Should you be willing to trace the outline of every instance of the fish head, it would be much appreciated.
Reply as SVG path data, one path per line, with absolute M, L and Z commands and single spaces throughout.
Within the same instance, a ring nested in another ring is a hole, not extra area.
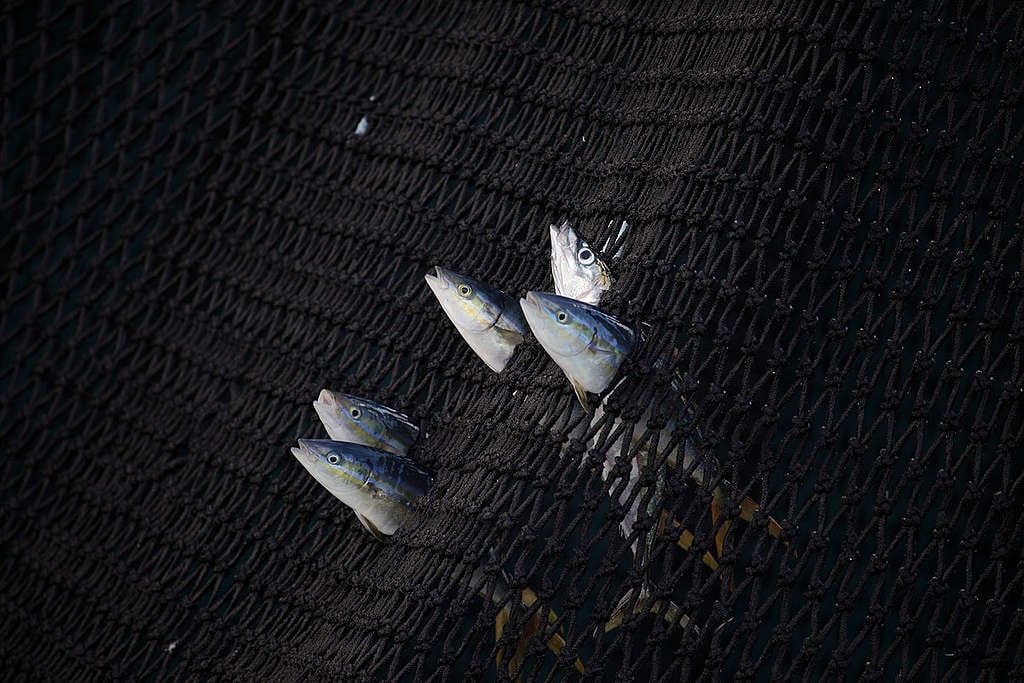
M 526 324 L 514 299 L 503 292 L 475 279 L 435 266 L 435 273 L 426 274 L 425 279 L 441 306 L 460 334 L 487 365 L 496 372 L 503 370 L 516 346 L 523 341 Z
M 339 441 L 324 440 L 298 439 L 298 446 L 291 449 L 292 454 L 317 481 L 340 500 L 353 508 L 357 506 L 359 499 L 359 492 L 372 478 L 374 471 L 374 462 L 366 456 L 367 447 L 349 448 L 345 446 L 358 446 Z
M 426 273 L 425 278 L 428 285 L 453 323 L 461 330 L 472 333 L 481 332 L 490 328 L 510 309 L 513 302 L 508 295 L 487 284 L 462 274 L 435 266 L 435 274 Z
M 604 291 L 610 289 L 612 281 L 610 270 L 597 253 L 566 221 L 559 225 L 549 225 L 551 247 L 551 267 L 556 293 L 563 296 L 596 305 Z
M 394 453 L 406 453 L 416 440 L 419 430 L 405 415 L 386 406 L 358 397 L 323 388 L 313 405 L 331 439 L 362 444 Z
M 560 366 L 579 393 L 581 389 L 598 394 L 605 389 L 614 377 L 625 357 L 632 352 L 636 344 L 636 335 L 630 327 L 593 306 L 580 301 L 550 293 L 530 292 L 520 302 L 525 317 L 534 335 L 551 358 Z
M 366 528 L 376 535 L 391 535 L 411 508 L 414 500 L 428 491 L 434 481 L 432 475 L 404 455 L 391 453 L 360 444 L 329 440 L 298 439 L 298 446 L 291 449 L 292 454 L 315 479 L 336 497 L 351 508 Z

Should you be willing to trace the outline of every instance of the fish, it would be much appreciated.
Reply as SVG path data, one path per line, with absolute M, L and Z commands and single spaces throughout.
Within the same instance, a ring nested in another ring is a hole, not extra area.
M 388 407 L 369 400 L 323 388 L 313 405 L 331 440 L 351 442 L 396 454 L 406 454 L 418 438 L 419 429 L 406 415 Z
M 692 624 L 695 632 L 699 634 L 701 630 L 689 615 L 685 613 L 679 605 L 670 600 L 654 600 L 649 583 L 645 582 L 638 592 L 631 588 L 622 596 L 603 627 L 604 632 L 608 632 L 622 625 L 627 613 L 640 614 L 648 611 L 653 614 L 661 614 L 666 621 L 673 624 L 677 623 L 684 628 Z
M 637 336 L 633 329 L 612 316 L 599 310 L 593 305 L 555 294 L 532 291 L 519 301 L 524 315 L 532 333 L 544 349 L 567 376 L 584 410 L 591 412 L 587 396 L 588 392 L 599 394 L 607 388 L 616 376 L 623 361 L 637 346 Z
M 378 539 L 392 535 L 407 518 L 415 500 L 427 492 L 433 484 L 433 475 L 405 455 L 392 453 L 360 444 L 331 440 L 298 439 L 298 448 L 292 447 L 291 452 L 307 471 L 332 494 L 352 509 L 363 526 Z
M 556 294 L 594 305 L 598 304 L 603 293 L 612 287 L 611 271 L 594 249 L 565 221 L 559 226 L 549 225 L 551 248 L 551 268 Z
M 584 410 L 590 413 L 586 392 L 602 393 L 615 378 L 622 363 L 637 345 L 638 334 L 630 327 L 591 305 L 554 294 L 530 292 L 520 302 L 531 330 L 542 346 L 568 377 Z M 627 538 L 631 535 L 641 499 L 647 497 L 651 505 L 658 496 L 634 495 L 634 489 L 643 469 L 658 460 L 657 456 L 668 448 L 677 422 L 671 422 L 660 430 L 653 453 L 641 454 L 630 465 L 629 479 L 618 496 L 623 506 L 633 499 L 622 523 L 622 531 Z M 701 486 L 716 475 L 718 467 L 712 458 L 699 452 L 693 440 L 688 439 L 683 443 L 681 463 L 676 448 L 666 455 L 665 464 L 670 467 L 681 467 Z M 736 498 L 737 488 L 723 479 L 713 488 L 712 519 L 717 522 L 731 496 Z M 679 426 L 694 429 L 693 409 L 680 395 L 681 381 L 674 377 L 672 388 L 679 401 L 675 413 Z M 760 505 L 748 497 L 743 497 L 740 504 L 740 518 L 750 522 Z M 594 410 L 593 425 L 601 419 L 605 402 L 627 380 L 623 377 Z M 648 410 L 637 423 L 633 432 L 634 445 L 647 430 Z M 615 464 L 616 454 L 607 450 L 602 475 L 607 480 Z M 721 557 L 728 524 L 722 524 L 716 536 L 716 546 Z M 781 534 L 781 525 L 769 516 L 769 534 L 778 538 Z M 616 484 L 613 480 L 610 491 L 614 491 Z M 659 474 L 656 481 L 661 482 L 664 477 Z M 634 556 L 638 549 L 634 542 Z
M 667 391 L 658 395 L 645 397 L 651 402 L 634 424 L 630 443 L 621 450 L 637 454 L 631 464 L 631 480 L 638 478 L 640 469 L 660 460 L 659 456 L 664 453 L 665 464 L 674 468 L 681 466 L 701 486 L 707 477 L 706 467 L 709 463 L 709 457 L 699 451 L 695 439 L 687 438 L 677 445 L 673 441 L 673 433 L 685 430 L 699 438 L 694 410 L 681 395 L 681 382 L 675 377 Z M 601 424 L 608 402 L 619 393 L 624 394 L 634 391 L 630 378 L 622 378 L 594 409 L 591 425 Z M 665 422 L 658 430 L 657 438 L 653 445 L 649 439 L 641 449 L 640 444 L 645 438 L 652 412 L 650 404 L 657 404 Z M 618 455 L 614 449 L 607 448 L 602 466 L 602 479 L 607 479 L 616 463 Z M 621 419 L 616 417 L 601 433 L 614 434 L 621 427 Z M 599 433 L 595 433 L 590 445 L 594 448 Z M 680 451 L 682 455 L 681 464 L 679 456 Z M 716 467 L 712 461 L 712 470 Z
M 617 448 L 613 447 L 622 437 L 612 436 L 612 443 L 601 443 L 600 435 L 615 435 L 621 427 L 620 417 L 606 422 L 602 429 L 595 431 L 588 444 L 592 450 L 602 445 L 605 455 L 602 465 L 602 479 L 606 480 L 613 475 L 613 469 L 620 454 L 631 453 L 629 477 L 619 497 L 620 503 L 625 504 L 630 498 L 644 468 L 664 466 L 681 469 L 700 486 L 712 485 L 712 519 L 715 523 L 723 513 L 730 499 L 740 499 L 740 518 L 749 522 L 761 506 L 748 496 L 741 497 L 737 488 L 732 482 L 720 477 L 720 467 L 715 458 L 703 447 L 694 407 L 682 394 L 682 380 L 674 373 L 666 390 L 658 395 L 647 397 L 650 403 L 633 426 L 630 443 Z M 619 392 L 629 395 L 633 390 L 630 378 L 622 378 L 595 409 L 591 426 L 601 424 L 609 400 Z M 642 491 L 636 498 L 621 523 L 624 536 L 629 537 L 637 516 L 638 502 L 644 496 Z M 652 417 L 651 405 L 657 405 L 661 424 L 654 441 L 647 438 L 648 422 Z M 716 532 L 716 545 L 720 558 L 723 553 L 724 537 L 728 530 L 727 522 Z M 768 533 L 775 538 L 781 537 L 782 526 L 769 516 Z M 688 435 L 681 442 L 675 441 L 673 435 L 680 432 Z M 659 473 L 656 481 L 661 482 L 664 475 Z M 611 490 L 617 485 L 617 478 L 612 481 Z M 655 362 L 656 367 L 663 365 L 663 360 Z M 673 520 L 674 527 L 680 524 Z
M 499 373 L 505 368 L 517 346 L 524 341 L 527 328 L 526 323 L 513 297 L 482 282 L 461 274 L 435 266 L 435 274 L 425 274 L 425 280 L 446 314 L 462 337 L 492 371 Z
M 433 483 L 433 475 L 403 454 L 376 449 L 366 445 L 341 441 L 298 439 L 298 446 L 291 449 L 292 453 L 309 473 L 331 493 L 352 510 L 365 528 L 378 539 L 392 535 L 408 516 L 415 501 L 429 490 Z M 534 607 L 538 596 L 528 587 L 522 588 L 517 607 L 510 598 L 511 588 L 506 574 L 501 570 L 493 587 L 486 587 L 483 571 L 478 567 L 467 580 L 473 591 L 501 606 L 495 622 L 496 640 L 500 641 L 504 628 L 515 609 L 529 608 L 534 612 L 528 620 L 508 666 L 510 672 L 519 667 L 526 653 L 529 639 L 542 630 L 540 612 Z M 548 647 L 557 655 L 565 646 L 565 639 L 556 631 L 549 636 Z M 548 611 L 548 624 L 557 624 L 557 614 Z M 577 658 L 574 666 L 582 673 L 586 670 Z M 384 433 L 385 441 L 394 441 L 397 435 Z M 499 651 L 497 661 L 500 667 L 503 653 Z M 497 558 L 492 549 L 491 558 Z
M 472 590 L 478 593 L 482 598 L 490 600 L 500 608 L 495 620 L 495 641 L 500 642 L 505 628 L 513 614 L 525 609 L 528 613 L 521 635 L 507 665 L 508 675 L 513 676 L 522 666 L 530 639 L 542 631 L 544 627 L 536 593 L 529 587 L 522 588 L 517 600 L 513 598 L 509 577 L 502 567 L 496 553 L 492 547 L 489 552 L 490 561 L 499 566 L 492 585 L 487 580 L 483 566 L 476 566 L 468 579 L 462 580 Z M 549 637 L 547 644 L 550 650 L 558 656 L 567 644 L 558 627 Z M 547 625 L 552 626 L 558 623 L 557 614 L 549 608 L 547 616 Z M 575 669 L 582 674 L 586 674 L 586 668 L 578 657 L 574 662 Z M 496 663 L 500 668 L 504 657 L 504 651 L 500 648 L 496 655 Z M 521 674 L 515 679 L 521 680 Z
M 623 360 L 636 348 L 637 336 L 631 328 L 590 304 L 563 296 L 530 291 L 520 302 L 531 330 L 542 346 L 568 377 L 584 410 L 589 412 L 587 392 L 602 393 L 616 376 Z M 660 508 L 663 492 L 664 475 L 658 474 L 654 490 L 635 492 L 645 461 L 638 459 L 631 463 L 629 478 L 618 497 L 620 504 L 630 506 L 620 524 L 620 530 L 627 539 L 631 536 L 641 502 L 645 498 L 648 511 L 655 512 Z M 685 627 L 691 620 L 674 603 L 649 600 L 650 591 L 645 577 L 645 584 L 639 595 L 634 599 L 632 589 L 622 597 L 604 628 L 606 632 L 620 625 L 631 603 L 635 612 L 664 613 L 665 618 Z M 631 547 L 635 561 L 647 566 L 658 530 L 652 527 L 642 547 L 635 538 Z M 607 454 L 602 478 L 607 480 L 615 463 L 615 454 Z M 608 493 L 613 496 L 617 483 L 613 481 Z M 594 421 L 600 418 L 601 413 L 595 416 Z
M 588 446 L 592 452 L 603 452 L 601 480 L 608 482 L 609 495 L 615 496 L 616 490 L 618 502 L 625 510 L 620 526 L 623 538 L 633 538 L 633 530 L 642 504 L 649 514 L 656 515 L 662 507 L 668 468 L 679 466 L 677 452 L 683 451 L 683 467 L 700 482 L 704 477 L 703 463 L 691 440 L 687 439 L 678 447 L 673 447 L 672 436 L 678 421 L 683 427 L 692 425 L 691 415 L 681 402 L 675 410 L 670 410 L 668 420 L 652 440 L 647 436 L 648 422 L 653 416 L 650 405 L 640 416 L 629 431 L 630 437 L 627 444 L 622 418 L 607 419 L 604 414 L 608 401 L 617 396 L 625 401 L 646 400 L 663 408 L 670 396 L 632 395 L 637 388 L 629 376 L 619 380 L 594 410 Z M 639 538 L 634 538 L 631 545 L 635 560 L 646 565 L 653 552 L 654 541 L 667 521 L 664 517 L 657 528 L 652 528 L 646 535 L 641 546 Z M 648 470 L 653 474 L 653 486 L 638 489 L 642 474 Z M 627 472 L 621 472 L 615 467 L 622 457 L 629 457 Z M 646 585 L 637 598 L 644 599 L 648 593 Z

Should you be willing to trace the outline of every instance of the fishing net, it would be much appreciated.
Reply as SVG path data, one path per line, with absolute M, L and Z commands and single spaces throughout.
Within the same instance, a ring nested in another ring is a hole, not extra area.
M 2 16 L 2 232 L 0 536 L 0 662 L 10 678 L 65 680 L 137 679 L 335 680 L 570 679 L 621 680 L 1013 679 L 1023 677 L 1024 297 L 1021 178 L 1024 9 L 1014 2 L 727 3 L 511 2 L 178 3 L 159 2 L 5 4 Z M 494 375 L 460 339 L 422 280 L 435 263 L 516 293 L 551 289 L 547 225 L 567 219 L 608 260 L 616 280 L 601 307 L 648 334 L 622 371 L 632 387 L 608 400 L 603 420 L 581 419 L 569 382 L 534 341 L 520 345 L 505 371 Z M 296 438 L 324 436 L 310 403 L 327 386 L 405 410 L 424 431 L 410 455 L 435 473 L 435 484 L 396 535 L 378 542 L 289 455 Z M 736 487 L 722 514 L 711 515 L 712 491 L 676 469 L 661 480 L 657 505 L 644 493 L 631 539 L 618 528 L 628 511 L 599 465 L 609 451 L 628 459 L 634 427 L 648 409 L 655 431 L 682 401 L 688 433 Z M 604 628 L 625 592 L 646 586 L 687 619 L 629 610 L 618 629 Z M 499 606 L 473 578 L 537 596 L 531 606 L 516 605 L 497 639 Z M 654 537 L 646 566 L 635 563 L 630 543 Z M 761 505 L 750 521 L 739 518 L 743 495 Z

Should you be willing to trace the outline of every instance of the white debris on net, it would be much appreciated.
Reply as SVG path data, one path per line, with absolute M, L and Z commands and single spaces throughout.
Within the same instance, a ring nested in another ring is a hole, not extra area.
M 176 648 L 178 644 L 177 641 L 172 641 L 166 646 L 165 651 L 168 653 L 173 653 L 173 652 Z
M 369 127 L 369 123 L 366 117 L 362 117 L 359 121 L 355 130 L 355 136 L 364 136 L 367 132 Z

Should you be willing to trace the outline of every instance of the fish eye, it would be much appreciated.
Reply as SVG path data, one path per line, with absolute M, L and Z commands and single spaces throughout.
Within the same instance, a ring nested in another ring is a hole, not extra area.
M 333 465 L 337 465 L 339 462 L 339 457 L 335 454 L 330 454 L 328 457 L 328 462 Z
M 577 256 L 579 261 L 582 265 L 588 265 L 592 264 L 595 260 L 595 256 L 592 250 L 587 247 L 584 247 L 579 251 Z
M 349 412 L 353 419 L 358 420 L 361 416 L 361 410 L 357 407 L 352 407 Z
M 465 298 L 468 298 L 472 295 L 473 291 L 471 287 L 465 284 L 460 284 L 457 288 L 459 295 Z
M 564 311 L 557 311 L 556 318 L 558 322 L 563 324 L 568 321 L 568 314 Z

